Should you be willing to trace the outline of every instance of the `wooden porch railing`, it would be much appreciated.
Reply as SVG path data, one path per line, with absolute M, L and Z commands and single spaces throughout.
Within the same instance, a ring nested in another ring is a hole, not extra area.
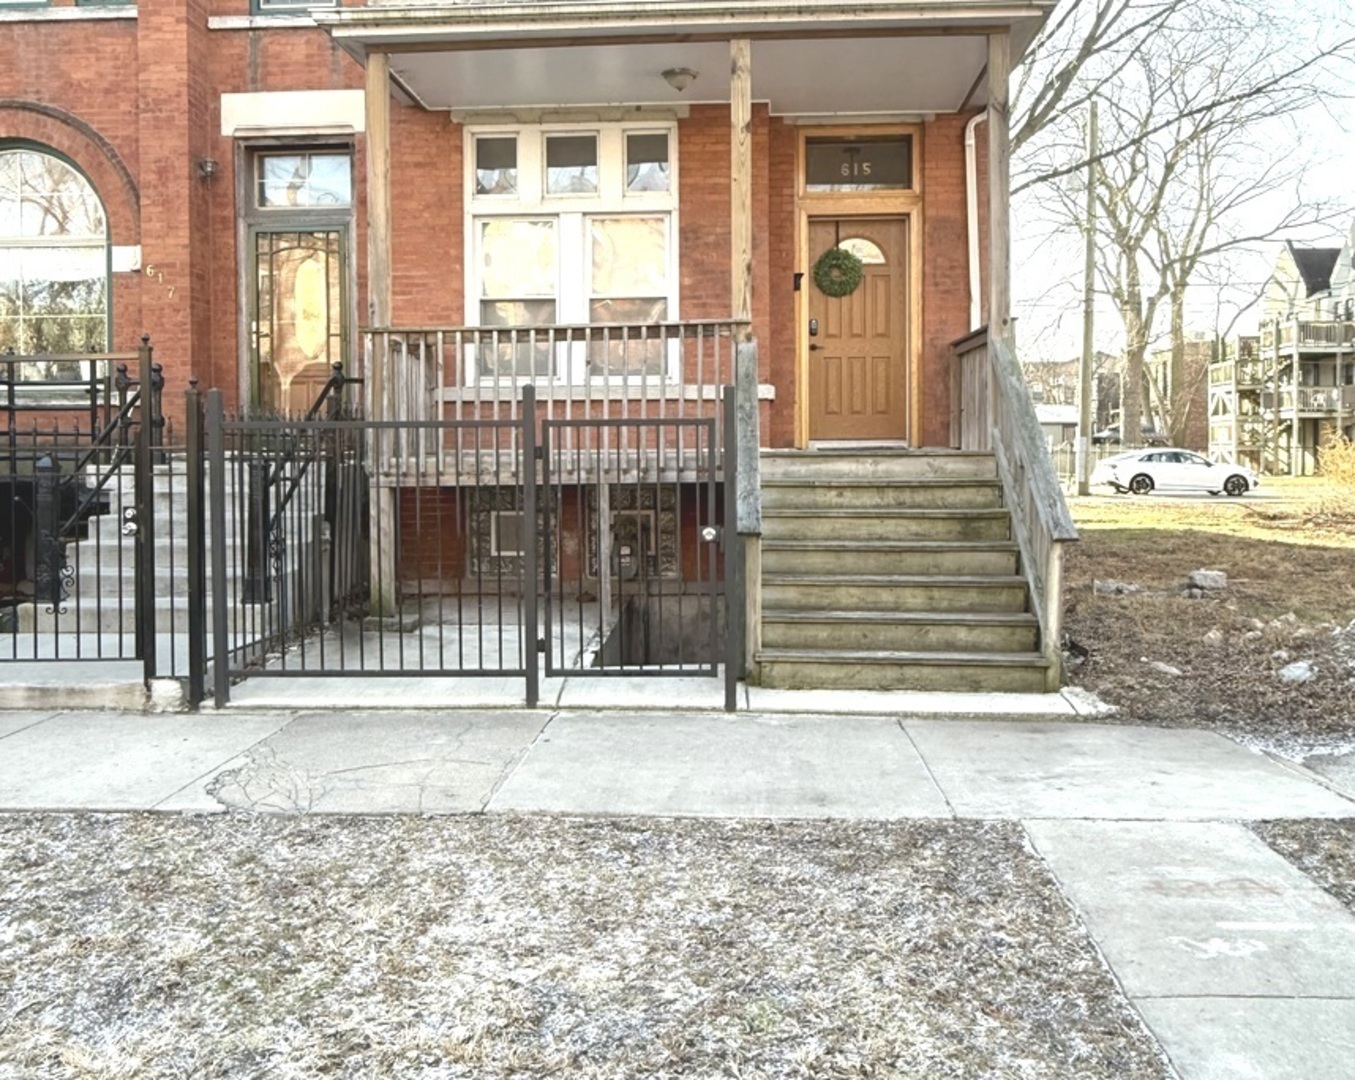
M 1057 689 L 1061 679 L 1061 642 L 1063 545 L 1078 538 L 1026 385 L 1014 356 L 1001 341 L 992 339 L 984 329 L 955 343 L 952 382 L 952 444 L 963 450 L 989 451 L 994 454 L 1031 598 L 1040 625 L 1041 649 L 1050 663 L 1050 690 Z
M 524 385 L 534 386 L 537 415 L 546 420 L 617 419 L 691 419 L 718 417 L 723 386 L 736 384 L 738 346 L 749 337 L 749 323 L 744 320 L 699 320 L 648 324 L 592 324 L 497 327 L 365 328 L 360 331 L 367 392 L 367 414 L 375 419 L 414 422 L 444 420 L 492 420 L 517 415 Z M 683 472 L 684 446 L 649 446 L 655 467 L 667 473 Z M 757 398 L 771 398 L 771 387 L 756 387 Z
M 1342 320 L 1318 321 L 1289 320 L 1261 327 L 1261 343 L 1263 348 L 1274 348 L 1278 342 L 1279 347 L 1293 346 L 1297 340 L 1299 346 L 1321 348 L 1350 347 L 1355 346 L 1355 321 Z
M 1297 407 L 1300 413 L 1340 413 L 1349 414 L 1355 411 L 1355 386 L 1299 387 Z M 1282 387 L 1277 391 L 1264 391 L 1261 396 L 1262 408 L 1268 411 L 1278 409 L 1282 411 L 1294 409 L 1295 404 L 1294 387 Z

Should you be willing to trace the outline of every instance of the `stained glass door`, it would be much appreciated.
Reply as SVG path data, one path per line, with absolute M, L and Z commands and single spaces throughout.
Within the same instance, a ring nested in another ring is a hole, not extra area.
M 253 399 L 262 409 L 294 415 L 304 414 L 316 399 L 335 362 L 345 363 L 348 332 L 345 279 L 346 231 L 341 229 L 305 230 L 260 230 L 253 232 Z

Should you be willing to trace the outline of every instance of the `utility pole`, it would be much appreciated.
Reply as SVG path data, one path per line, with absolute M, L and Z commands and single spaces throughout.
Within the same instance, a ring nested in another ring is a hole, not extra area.
M 1095 244 L 1095 197 L 1096 157 L 1098 152 L 1097 103 L 1094 99 L 1090 106 L 1088 133 L 1088 162 L 1086 186 L 1085 254 L 1084 273 L 1083 344 L 1079 378 L 1079 416 L 1075 463 L 1077 494 L 1082 497 L 1090 494 L 1090 439 L 1092 426 Z

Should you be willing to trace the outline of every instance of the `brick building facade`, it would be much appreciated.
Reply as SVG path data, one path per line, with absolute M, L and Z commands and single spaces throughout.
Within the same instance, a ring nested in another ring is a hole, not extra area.
M 342 361 L 359 365 L 357 327 L 368 323 L 365 123 L 353 100 L 364 89 L 364 71 L 351 45 L 299 8 L 250 5 L 244 0 L 144 0 L 136 5 L 54 3 L 0 10 L 0 146 L 57 154 L 87 180 L 106 211 L 110 263 L 107 350 L 126 350 L 149 332 L 170 378 L 170 413 L 189 373 L 242 404 L 260 393 L 258 319 L 258 252 L 249 247 L 258 222 L 251 206 L 261 154 L 317 150 L 348 155 L 352 169 L 351 205 L 332 219 L 341 250 Z M 909 415 L 896 437 L 915 445 L 944 446 L 950 438 L 948 361 L 951 342 L 968 331 L 971 285 L 967 240 L 965 146 L 966 123 L 979 109 L 960 100 L 952 113 L 922 112 L 901 97 L 880 131 L 908 134 L 914 175 L 897 204 L 878 201 L 882 213 L 905 213 L 920 235 L 918 264 L 909 267 L 921 303 L 903 317 L 919 327 L 908 357 Z M 420 105 L 397 84 L 391 108 L 391 323 L 415 326 L 475 324 L 479 313 L 466 311 L 466 141 L 454 102 Z M 752 320 L 767 397 L 763 442 L 779 447 L 805 443 L 802 312 L 795 285 L 808 273 L 803 233 L 803 117 L 778 114 L 778 103 L 754 97 L 752 134 Z M 655 74 L 650 116 L 667 108 L 677 124 L 674 157 L 681 178 L 674 208 L 678 306 L 668 318 L 724 318 L 730 316 L 730 107 L 670 92 Z M 869 135 L 871 117 L 852 116 L 851 132 Z M 696 86 L 721 81 L 717 73 L 705 73 Z M 986 194 L 976 224 L 986 229 Z M 987 142 L 980 137 L 980 170 Z

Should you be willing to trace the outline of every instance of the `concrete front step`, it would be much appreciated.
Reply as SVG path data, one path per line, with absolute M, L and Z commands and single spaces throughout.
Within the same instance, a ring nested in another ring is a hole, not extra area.
M 916 574 L 1012 575 L 1017 572 L 1019 550 L 1011 541 L 936 541 L 764 539 L 762 550 L 763 573 L 799 573 L 832 574 L 846 570 L 856 574 Z
M 821 509 L 763 508 L 763 543 L 781 539 L 962 541 L 1005 540 L 1010 538 L 1010 512 L 999 508 L 958 509 L 938 508 L 888 509 L 835 509 L 829 513 Z
M 852 575 L 773 574 L 763 573 L 763 611 L 790 610 L 843 611 L 922 611 L 1025 612 L 1027 591 L 1024 579 L 1014 575 Z
M 980 654 L 965 652 L 933 652 L 809 650 L 763 648 L 757 655 L 759 681 L 762 686 L 789 689 L 848 689 L 1038 693 L 1047 691 L 1048 663 L 1039 653 Z
M 12 610 L 13 626 L 4 628 L 40 637 L 53 634 L 114 634 L 135 632 L 134 604 L 130 596 L 124 604 L 90 598 L 77 602 L 72 596 L 53 612 L 49 604 L 18 604 Z M 227 614 L 230 632 L 256 636 L 278 621 L 277 604 L 232 605 Z M 156 598 L 155 628 L 157 632 L 186 632 L 188 627 L 188 601 L 184 595 Z M 210 630 L 213 606 L 209 600 L 205 608 Z
M 1022 612 L 890 611 L 763 611 L 762 643 L 765 648 L 815 650 L 931 652 L 1004 653 L 1034 653 L 1038 645 L 1038 622 L 1032 614 Z
M 850 479 L 802 480 L 777 480 L 763 477 L 761 485 L 764 510 L 796 509 L 835 512 L 846 509 L 969 508 L 999 508 L 1002 504 L 1001 485 L 994 479 L 930 479 L 891 483 L 887 481 Z
M 997 475 L 993 454 L 958 451 L 881 450 L 876 451 L 817 449 L 808 451 L 792 450 L 763 450 L 760 457 L 760 469 L 763 479 L 808 479 L 830 483 L 840 479 L 916 480 L 949 478 L 994 479 Z

